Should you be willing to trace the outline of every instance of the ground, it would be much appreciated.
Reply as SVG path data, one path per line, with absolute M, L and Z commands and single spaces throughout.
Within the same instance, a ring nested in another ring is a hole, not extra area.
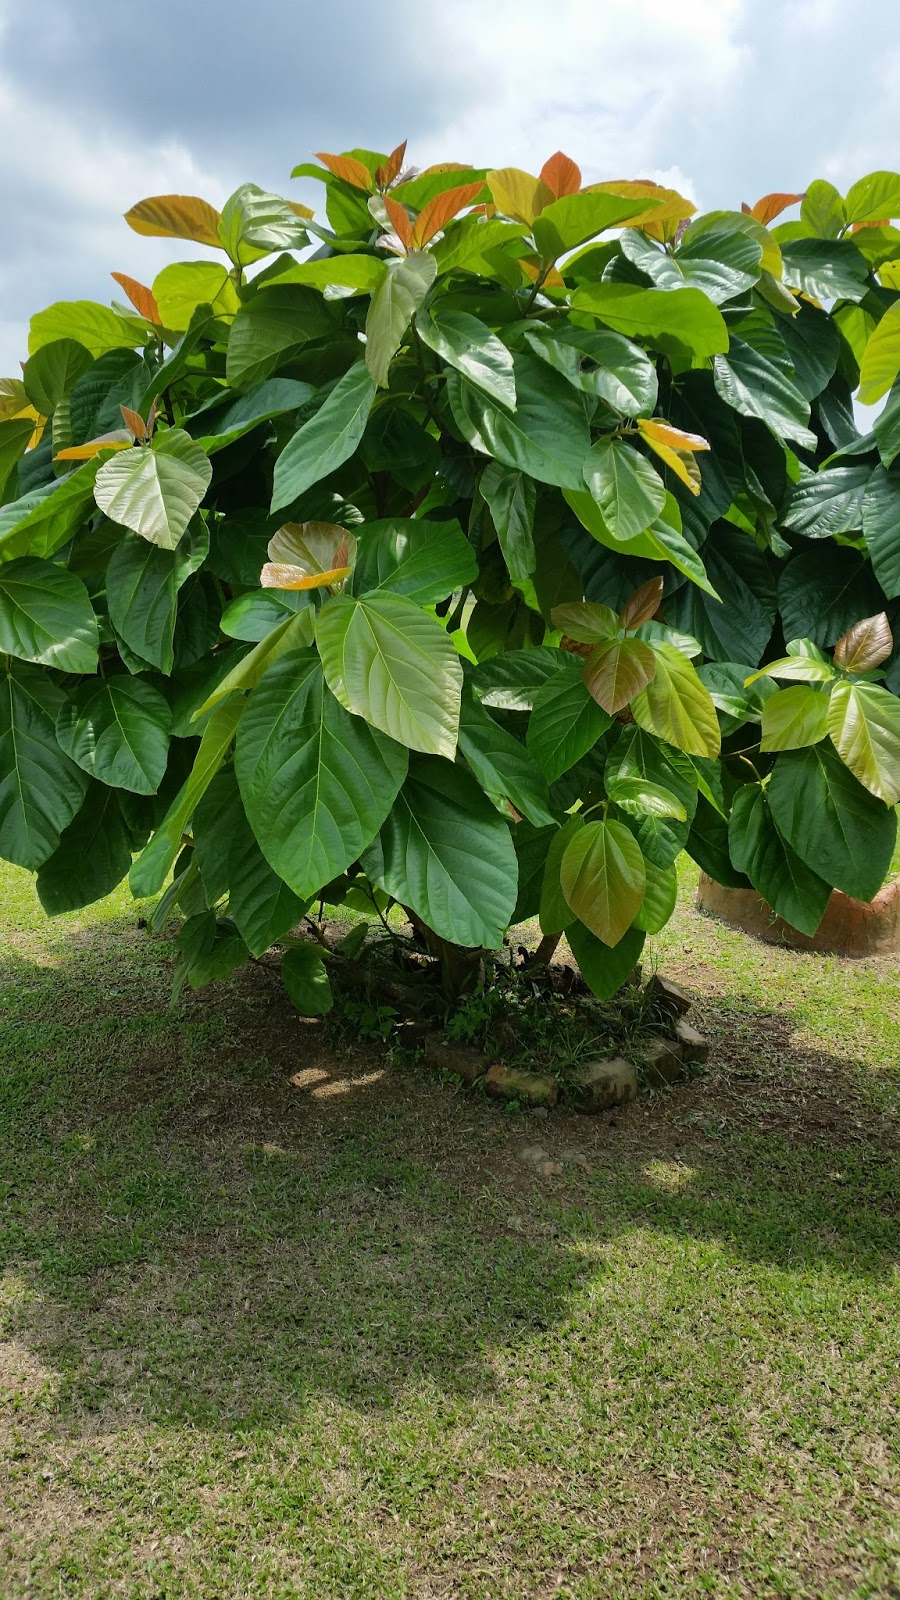
M 124 892 L 89 912 L 45 923 L 27 875 L 4 868 L 0 992 L 0 1177 L 2 1266 L 0 1592 L 5 1600 L 363 1600 L 551 1600 L 684 1600 L 694 1596 L 851 1600 L 900 1596 L 900 1466 L 897 1435 L 900 1004 L 895 963 L 848 963 L 764 947 L 697 915 L 687 872 L 680 910 L 650 959 L 697 994 L 698 1021 L 715 1043 L 711 1068 L 696 1080 L 602 1120 L 507 1111 L 473 1094 L 294 1016 L 271 975 L 254 971 L 169 1008 L 170 945 L 143 932 Z M 564 1170 L 545 1178 L 520 1156 L 538 1142 Z

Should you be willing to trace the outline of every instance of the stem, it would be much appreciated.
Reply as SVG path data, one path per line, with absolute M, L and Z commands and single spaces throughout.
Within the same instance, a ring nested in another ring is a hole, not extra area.
M 553 264 L 552 262 L 548 262 L 540 271 L 538 276 L 535 280 L 533 287 L 523 310 L 523 318 L 527 318 L 535 302 L 537 296 Z
M 543 936 L 537 948 L 525 964 L 527 968 L 549 965 L 560 943 L 562 936 L 562 932 Z

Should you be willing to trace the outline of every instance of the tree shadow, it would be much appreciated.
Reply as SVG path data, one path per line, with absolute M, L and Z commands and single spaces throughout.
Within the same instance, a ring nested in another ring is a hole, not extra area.
M 858 1283 L 893 1271 L 900 1172 L 896 1126 L 872 1098 L 870 1068 L 798 1047 L 790 1015 L 757 1011 L 736 995 L 716 996 L 714 1065 L 696 1080 L 609 1118 L 514 1115 L 369 1047 L 342 1048 L 330 1027 L 298 1019 L 270 974 L 255 969 L 169 1008 L 169 946 L 142 933 L 132 917 L 52 937 L 45 965 L 12 951 L 0 965 L 0 1164 L 7 1307 L 16 1339 L 52 1374 L 59 1427 L 75 1435 L 126 1428 L 137 1418 L 237 1431 L 297 1414 L 318 1395 L 380 1409 L 413 1380 L 458 1395 L 492 1394 L 492 1352 L 564 1321 L 579 1290 L 629 1232 L 709 1242 L 758 1271 L 843 1273 Z M 562 1170 L 548 1180 L 522 1159 L 522 1148 L 542 1145 Z

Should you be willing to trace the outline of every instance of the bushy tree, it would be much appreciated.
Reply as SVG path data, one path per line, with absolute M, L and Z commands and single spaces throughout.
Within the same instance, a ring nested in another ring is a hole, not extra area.
M 547 951 L 562 932 L 595 994 L 613 994 L 674 908 L 676 858 L 683 849 L 724 884 L 752 884 L 796 928 L 814 931 L 833 886 L 868 900 L 884 881 L 894 852 L 900 781 L 900 653 L 892 637 L 900 602 L 900 262 L 900 176 L 874 172 L 841 197 L 829 183 L 702 216 L 678 193 L 644 181 L 585 184 L 575 163 L 558 153 L 541 170 L 403 169 L 404 147 L 389 156 L 359 150 L 295 169 L 324 184 L 324 217 L 246 184 L 218 211 L 199 199 L 169 195 L 140 202 L 125 219 L 141 234 L 181 237 L 213 254 L 163 269 L 151 288 L 113 273 L 128 304 L 59 303 L 33 317 L 23 376 L 0 384 L 0 853 L 36 873 L 39 898 L 51 915 L 92 902 L 129 875 L 135 896 L 164 894 L 159 916 L 181 909 L 180 976 L 200 984 L 284 939 L 313 902 L 381 911 L 400 904 L 452 993 L 516 922 L 539 914 Z M 288 938 L 283 973 L 294 1003 L 312 1013 L 330 1005 L 329 974 L 314 944 Z M 888 400 L 869 434 L 859 434 L 853 396 Z

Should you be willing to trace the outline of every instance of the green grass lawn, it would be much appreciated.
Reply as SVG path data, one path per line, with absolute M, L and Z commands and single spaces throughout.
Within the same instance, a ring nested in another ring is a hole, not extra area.
M 897 964 L 801 956 L 758 945 L 695 914 L 687 881 L 682 906 L 651 958 L 697 993 L 698 1022 L 714 1040 L 714 1062 L 698 1080 L 603 1119 L 511 1113 L 365 1048 L 354 1052 L 292 1013 L 270 973 L 250 972 L 169 1009 L 170 945 L 144 933 L 124 892 L 89 912 L 46 923 L 26 875 L 3 868 L 0 962 L 1 1469 L 0 1592 L 4 1600 L 173 1600 L 564 1597 L 591 1600 L 785 1596 L 837 1600 L 900 1596 L 900 1484 L 896 1414 L 900 1329 L 898 1109 L 900 1014 Z M 539 1177 L 520 1152 L 538 1142 L 565 1167 L 557 1178 Z

